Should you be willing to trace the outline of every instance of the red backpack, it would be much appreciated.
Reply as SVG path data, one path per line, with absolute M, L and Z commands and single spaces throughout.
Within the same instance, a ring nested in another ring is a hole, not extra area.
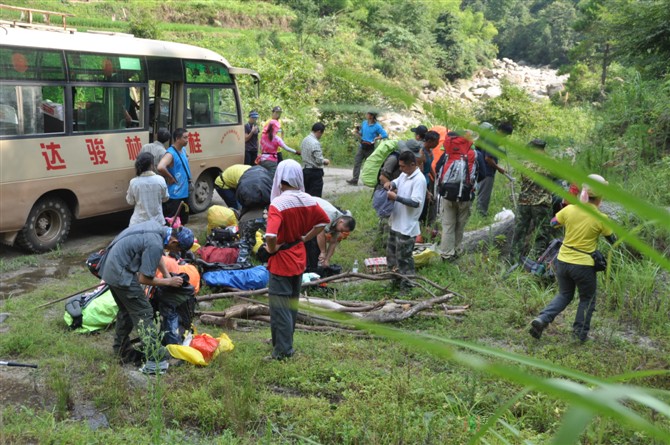
M 460 136 L 448 136 L 444 143 L 446 160 L 438 175 L 438 191 L 441 196 L 450 201 L 471 201 L 476 179 L 477 171 L 476 154 L 472 147 L 472 141 Z

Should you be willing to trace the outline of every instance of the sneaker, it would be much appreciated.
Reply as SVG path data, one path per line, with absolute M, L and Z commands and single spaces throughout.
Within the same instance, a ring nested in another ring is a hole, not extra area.
M 546 325 L 543 321 L 538 318 L 537 318 L 531 321 L 531 327 L 529 331 L 529 332 L 531 336 L 537 339 L 540 339 L 542 335 L 543 330 L 545 329 Z
M 157 363 L 154 361 L 148 361 L 138 370 L 147 375 L 154 375 L 158 374 L 162 375 L 166 373 L 169 367 L 169 363 L 168 360 L 164 360 Z
M 350 185 L 356 186 L 358 184 L 358 180 L 352 179 L 348 180 L 345 182 Z

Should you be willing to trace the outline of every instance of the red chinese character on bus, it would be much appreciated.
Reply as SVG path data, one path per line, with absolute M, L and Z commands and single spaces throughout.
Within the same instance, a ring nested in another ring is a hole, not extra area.
M 61 145 L 51 142 L 48 145 L 43 143 L 39 144 L 42 150 L 42 155 L 46 162 L 46 166 L 47 170 L 55 170 L 66 169 L 66 165 L 65 161 L 61 156 L 59 152 Z
M 127 137 L 125 140 L 129 158 L 131 160 L 135 160 L 137 157 L 142 147 L 141 140 L 137 135 L 133 138 Z
M 189 145 L 189 149 L 190 153 L 202 153 L 202 146 L 200 140 L 200 136 L 198 132 L 190 132 L 188 133 Z
M 103 139 L 99 138 L 93 139 L 87 139 L 85 140 L 90 159 L 94 165 L 104 164 L 108 164 L 106 157 L 106 153 Z

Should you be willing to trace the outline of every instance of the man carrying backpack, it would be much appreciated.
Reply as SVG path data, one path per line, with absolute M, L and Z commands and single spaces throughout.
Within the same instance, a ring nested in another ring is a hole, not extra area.
M 134 350 L 130 342 L 129 336 L 133 328 L 145 332 L 150 339 L 150 343 L 158 344 L 156 328 L 153 319 L 153 309 L 145 294 L 141 285 L 182 287 L 183 279 L 177 276 L 170 276 L 164 264 L 163 249 L 176 252 L 190 249 L 194 241 L 193 231 L 185 227 L 174 229 L 161 225 L 154 221 L 147 221 L 127 228 L 114 239 L 100 265 L 101 277 L 109 286 L 118 308 L 113 348 L 115 353 L 121 357 L 122 361 L 134 361 Z M 142 371 L 148 373 L 166 372 L 168 366 L 166 350 L 161 346 L 158 351 L 150 355 Z M 164 278 L 155 277 L 156 271 L 159 267 Z M 148 348 L 155 346 L 150 344 L 143 347 Z
M 465 227 L 469 218 L 477 173 L 476 153 L 472 146 L 473 142 L 472 132 L 463 136 L 455 132 L 449 132 L 444 143 L 445 151 L 437 165 L 436 191 L 441 196 L 442 236 L 440 247 L 440 253 L 443 260 L 451 260 L 456 258 L 461 244 Z
M 552 193 L 526 175 L 521 175 L 521 188 L 516 215 L 515 229 L 512 244 L 512 260 L 516 261 L 522 255 L 527 255 L 530 248 L 530 237 L 534 238 L 533 245 L 535 252 L 543 252 L 549 244 L 552 238 L 552 233 L 550 222 L 552 215 Z M 544 176 L 550 180 L 554 180 L 550 173 L 530 162 L 524 162 L 524 166 L 536 173 Z M 543 152 L 546 146 L 546 141 L 539 139 L 533 139 L 528 145 L 539 152 Z

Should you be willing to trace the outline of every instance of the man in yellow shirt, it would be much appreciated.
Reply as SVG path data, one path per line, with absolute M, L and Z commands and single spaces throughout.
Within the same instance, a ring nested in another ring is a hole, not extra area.
M 215 180 L 215 189 L 219 195 L 224 201 L 229 208 L 239 210 L 240 206 L 236 198 L 236 191 L 240 177 L 252 166 L 241 164 L 235 164 L 224 170 Z

